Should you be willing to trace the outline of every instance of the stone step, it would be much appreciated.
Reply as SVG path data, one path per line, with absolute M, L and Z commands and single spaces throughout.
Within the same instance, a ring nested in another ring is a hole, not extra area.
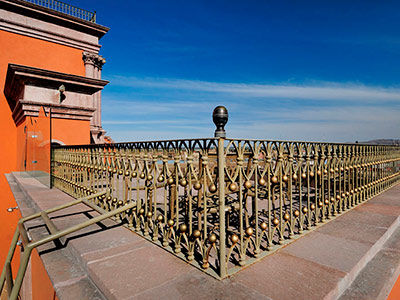
M 400 228 L 397 228 L 393 235 L 388 240 L 374 258 L 364 267 L 348 289 L 343 294 L 340 298 L 340 300 L 362 299 L 387 299 L 388 296 L 396 281 L 400 274 Z
M 40 257 L 56 292 L 58 299 L 78 299 L 105 300 L 106 298 L 100 291 L 90 278 L 80 262 L 74 256 L 70 247 L 58 247 L 52 242 L 39 247 L 38 250 Z M 48 207 L 53 207 L 63 202 L 70 201 L 69 197 L 60 191 L 54 190 L 50 190 L 37 180 L 21 173 L 17 172 L 13 174 L 5 174 L 6 177 L 22 215 L 25 217 L 45 209 L 38 199 L 43 199 Z M 32 299 L 32 277 L 36 274 L 30 274 L 30 263 L 29 265 L 23 283 L 20 294 L 21 299 Z M 30 236 L 36 240 L 48 235 L 47 231 L 43 225 L 40 225 L 44 223 L 38 220 L 26 222 L 34 228 L 29 231 Z M 11 226 L 9 230 L 15 230 Z M 58 204 L 57 200 L 62 200 Z

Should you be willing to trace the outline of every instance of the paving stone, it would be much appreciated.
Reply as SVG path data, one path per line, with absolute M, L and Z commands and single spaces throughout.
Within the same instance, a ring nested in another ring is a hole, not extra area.
M 397 229 L 396 231 L 384 245 L 384 248 L 388 250 L 395 251 L 400 251 L 400 229 Z
M 396 219 L 398 215 L 390 215 L 377 213 L 376 210 L 362 209 L 363 205 L 360 206 L 353 209 L 353 210 L 338 217 L 338 220 L 345 222 L 352 223 L 357 223 L 371 225 L 379 227 L 383 227 L 387 228 L 391 226 Z
M 350 227 L 349 224 L 350 223 L 337 219 L 322 226 L 318 229 L 318 232 L 336 237 L 360 242 L 365 243 L 372 245 L 376 243 L 385 233 L 388 229 L 385 227 L 379 227 L 372 225 L 365 224 L 359 223 L 352 223 Z
M 250 299 L 263 299 L 267 300 L 271 298 L 261 294 L 254 289 L 249 288 L 239 283 L 235 282 L 235 280 L 228 279 L 221 281 L 215 279 L 195 269 L 194 271 L 180 276 L 160 286 L 144 291 L 144 292 L 128 298 L 126 299 L 140 299 L 146 300 L 157 299 L 161 297 L 164 299 L 180 299 L 184 300 L 199 299 Z
M 365 204 L 359 207 L 358 210 L 361 211 L 368 211 L 385 215 L 394 216 L 399 216 L 400 214 L 400 207 L 398 206 L 385 205 L 381 204 L 373 203 L 365 203 Z M 400 203 L 400 198 L 399 201 Z
M 45 254 L 41 253 L 41 258 L 45 266 L 48 273 L 52 275 L 51 279 L 54 285 L 59 282 L 63 282 L 82 277 L 86 276 L 86 273 L 83 269 L 77 262 L 76 258 L 73 257 L 68 250 L 64 249 L 57 249 L 59 250 L 49 252 Z
M 127 243 L 116 246 L 105 248 L 98 249 L 92 248 L 91 251 L 81 254 L 82 257 L 85 263 L 89 264 L 97 261 L 104 260 L 111 257 L 120 255 L 125 254 L 133 250 L 147 246 L 149 242 L 142 238 L 128 242 Z
M 55 225 L 57 229 L 62 230 L 84 222 L 88 220 L 89 220 L 88 213 L 83 213 L 86 212 L 91 212 L 84 208 L 84 212 L 78 214 L 74 214 L 70 217 L 71 216 L 66 216 L 52 217 L 50 213 L 50 218 L 51 220 Z M 100 229 L 104 227 L 96 224 L 94 224 L 92 229 L 90 230 L 93 230 L 93 228 Z M 72 233 L 71 235 L 75 234 L 76 233 Z
M 149 243 L 146 246 L 132 250 L 128 253 L 112 257 L 108 259 L 88 264 L 88 268 L 90 276 L 103 292 L 108 299 L 125 299 L 148 290 L 164 284 L 183 274 L 193 271 L 193 267 L 185 263 L 179 259 L 156 246 Z
M 380 195 L 377 197 L 368 201 L 368 203 L 386 205 L 399 207 L 400 205 L 399 197 L 398 192 L 400 192 L 400 189 L 397 190 L 399 191 L 395 194 L 384 194 Z M 390 191 L 389 189 L 388 193 Z
M 119 227 L 122 225 L 116 224 L 112 227 L 107 227 L 107 229 L 102 228 L 93 226 L 79 232 L 75 235 L 71 235 L 68 239 L 71 244 L 76 250 L 81 255 L 85 255 L 90 253 L 95 252 L 111 249 L 124 245 L 139 242 L 145 241 L 146 240 L 125 228 Z M 94 228 L 91 230 L 89 229 Z
M 391 289 L 394 282 L 399 274 L 395 274 L 396 270 L 400 264 L 400 251 L 382 250 L 368 263 L 351 285 L 340 298 L 341 300 L 360 299 L 386 299 Z M 390 280 L 394 274 L 394 278 L 391 283 Z
M 85 277 L 78 281 L 74 283 L 66 285 L 62 285 L 58 287 L 55 287 L 56 293 L 59 299 L 77 299 L 94 300 L 101 300 L 106 299 L 102 294 L 93 284 L 89 279 Z
M 235 281 L 242 284 L 247 287 L 255 290 L 264 295 L 273 299 L 303 299 L 308 300 L 324 298 L 329 292 L 335 289 L 338 281 L 344 277 L 345 273 L 307 260 L 283 253 L 277 253 L 267 257 L 243 270 L 233 277 Z
M 85 213 L 93 212 L 93 209 L 90 208 L 83 204 L 78 204 L 80 205 L 75 205 L 58 211 L 50 213 L 49 216 L 52 219 L 61 218 L 65 217 L 70 218 L 81 215 Z M 56 206 L 57 205 L 66 203 L 72 199 L 67 199 L 63 201 L 61 201 L 63 202 L 55 205 Z
M 367 244 L 323 234 L 317 232 L 313 232 L 293 243 L 287 246 L 281 250 L 281 253 L 287 253 L 297 257 L 305 259 L 346 273 L 350 272 L 359 261 L 363 259 L 364 256 L 371 247 Z M 338 252 L 338 245 L 340 245 L 340 249 Z

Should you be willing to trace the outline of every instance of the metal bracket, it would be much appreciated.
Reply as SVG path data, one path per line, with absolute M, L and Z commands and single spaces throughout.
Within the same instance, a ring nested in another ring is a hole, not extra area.
M 7 208 L 7 212 L 14 212 L 12 211 L 16 210 L 20 208 L 17 206 L 15 207 L 11 207 Z
M 85 228 L 96 223 L 124 212 L 136 206 L 136 202 L 131 202 L 113 210 L 109 211 L 105 211 L 95 205 L 93 201 L 97 198 L 107 194 L 103 191 L 86 197 L 80 198 L 74 201 L 43 211 L 21 219 L 18 221 L 18 225 L 15 231 L 0 279 L 0 296 L 6 283 L 9 300 L 16 300 L 18 297 L 32 250 L 44 244 L 51 242 L 69 234 Z M 54 212 L 76 205 L 82 203 L 83 203 L 99 212 L 100 215 L 86 221 L 63 230 L 58 230 L 48 215 Z M 27 231 L 24 226 L 24 223 L 41 217 L 51 234 L 38 240 L 31 240 Z M 24 250 L 22 253 L 20 265 L 15 281 L 13 278 L 11 267 L 11 262 L 17 245 L 21 246 Z M 15 207 L 9 209 L 16 209 Z

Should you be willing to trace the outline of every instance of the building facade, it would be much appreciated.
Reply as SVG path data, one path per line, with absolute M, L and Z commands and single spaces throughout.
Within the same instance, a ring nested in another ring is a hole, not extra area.
M 17 206 L 4 174 L 15 171 L 49 171 L 49 166 L 50 144 L 83 144 L 108 142 L 101 124 L 101 90 L 109 83 L 101 79 L 101 70 L 106 60 L 99 53 L 101 47 L 99 41 L 109 29 L 96 23 L 94 13 L 57 1 L 42 1 L 0 0 L 0 128 L 2 136 L 0 174 L 0 188 L 2 195 L 0 202 L 0 265 L 4 262 L 16 223 L 20 216 L 18 209 L 8 209 Z M 31 287 L 34 298 L 43 299 L 41 292 L 51 292 L 51 284 L 46 291 L 45 285 L 46 273 L 36 275 L 43 288 Z M 32 270 L 41 270 L 39 257 L 34 255 L 32 261 Z

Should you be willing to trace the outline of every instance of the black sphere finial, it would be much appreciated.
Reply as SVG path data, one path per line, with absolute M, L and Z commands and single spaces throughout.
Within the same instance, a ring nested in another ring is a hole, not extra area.
M 227 109 L 223 106 L 218 106 L 214 109 L 213 114 L 213 121 L 217 128 L 216 128 L 214 136 L 216 137 L 220 137 L 224 138 L 226 137 L 226 133 L 224 127 L 228 121 L 228 113 Z

